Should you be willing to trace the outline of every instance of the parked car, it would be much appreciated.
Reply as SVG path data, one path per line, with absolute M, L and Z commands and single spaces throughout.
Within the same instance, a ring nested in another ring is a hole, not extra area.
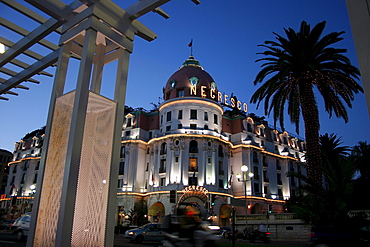
M 0 222 L 0 229 L 9 229 L 9 227 L 13 224 L 15 220 L 4 220 Z
M 157 223 L 149 223 L 147 224 L 142 226 L 138 228 L 132 229 L 125 232 L 125 237 L 126 239 L 130 239 L 130 242 L 133 242 L 140 243 L 144 241 L 161 241 L 165 239 L 165 236 L 161 228 L 161 224 Z
M 31 214 L 30 212 L 24 214 L 20 217 L 14 221 L 14 222 L 10 227 L 10 231 L 12 231 L 12 233 L 16 235 L 17 240 L 21 240 L 23 238 L 28 236 L 28 232 L 29 230 L 31 218 Z

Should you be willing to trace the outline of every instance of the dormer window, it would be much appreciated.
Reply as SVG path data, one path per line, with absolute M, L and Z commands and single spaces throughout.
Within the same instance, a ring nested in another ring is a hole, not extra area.
M 131 127 L 132 125 L 132 119 L 131 118 L 127 118 L 126 122 L 127 120 L 126 125 L 126 127 Z

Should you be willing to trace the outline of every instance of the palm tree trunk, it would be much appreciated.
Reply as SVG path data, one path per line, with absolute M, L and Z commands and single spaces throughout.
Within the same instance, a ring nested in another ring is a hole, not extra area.
M 319 128 L 320 130 L 318 109 L 313 90 L 312 83 L 302 83 L 299 87 L 301 100 L 302 112 L 305 130 L 306 146 L 306 156 L 308 177 L 312 180 L 313 184 L 319 188 L 323 187 L 322 186 L 322 175 L 320 167 L 322 162 L 319 135 Z

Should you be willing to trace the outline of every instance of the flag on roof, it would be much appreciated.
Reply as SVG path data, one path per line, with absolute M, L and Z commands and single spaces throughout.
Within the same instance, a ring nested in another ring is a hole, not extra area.
M 191 39 L 190 44 L 189 42 L 188 47 L 192 47 L 193 39 Z

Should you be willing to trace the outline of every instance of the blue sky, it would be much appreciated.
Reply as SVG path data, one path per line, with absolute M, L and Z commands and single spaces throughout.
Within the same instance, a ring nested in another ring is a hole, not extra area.
M 195 5 L 189 0 L 173 0 L 161 7 L 171 16 L 167 20 L 154 13 L 150 13 L 138 19 L 157 34 L 158 38 L 152 42 L 147 42 L 136 36 L 134 43 L 134 51 L 130 59 L 126 106 L 152 108 L 151 102 L 157 103 L 162 95 L 162 88 L 168 79 L 190 55 L 188 44 L 193 38 L 193 54 L 203 67 L 213 78 L 221 92 L 229 94 L 233 93 L 243 102 L 249 103 L 252 94 L 258 88 L 252 84 L 261 64 L 254 61 L 261 57 L 255 54 L 264 50 L 257 45 L 276 38 L 271 32 L 283 34 L 283 28 L 291 27 L 297 30 L 302 20 L 307 21 L 312 26 L 322 21 L 327 21 L 325 33 L 336 31 L 345 31 L 344 40 L 338 43 L 338 47 L 346 48 L 348 56 L 354 65 L 358 67 L 346 6 L 344 0 L 227 0 L 201 0 L 201 5 Z M 42 83 L 36 84 L 28 82 L 22 83 L 31 89 L 27 91 L 19 89 L 15 90 L 20 96 L 8 96 L 10 101 L 0 101 L 1 116 L 0 123 L 0 148 L 13 151 L 14 143 L 20 140 L 25 134 L 45 125 L 53 79 L 43 76 L 34 76 Z M 334 133 L 342 137 L 343 145 L 354 146 L 360 141 L 370 141 L 369 120 L 364 94 L 357 94 L 352 109 L 348 109 L 349 123 L 345 124 L 343 120 L 335 117 L 330 118 L 322 106 L 321 100 L 318 96 L 320 114 L 321 134 Z M 13 11 L 1 4 L 0 9 L 0 16 L 14 22 L 28 30 L 33 30 L 37 25 L 25 17 L 21 17 Z M 111 63 L 104 69 L 102 94 L 108 97 L 112 96 L 116 63 Z M 72 60 L 66 88 L 66 92 L 74 89 L 75 85 L 78 61 Z M 0 35 L 15 42 L 21 37 L 0 27 Z M 257 110 L 255 105 L 249 104 L 249 112 L 264 116 L 262 107 Z M 119 1 L 114 1 L 123 8 L 136 1 Z M 39 45 L 34 50 L 45 55 L 47 50 Z M 295 129 L 286 120 L 286 129 L 293 134 Z M 54 34 L 45 38 L 54 42 L 58 41 L 58 36 Z M 32 59 L 23 56 L 22 59 L 31 63 Z M 47 72 L 54 73 L 54 68 L 48 68 Z M 301 126 L 300 136 L 304 136 L 304 130 Z M 13 66 L 7 66 L 16 71 L 20 70 Z M 272 117 L 265 117 L 272 124 Z

